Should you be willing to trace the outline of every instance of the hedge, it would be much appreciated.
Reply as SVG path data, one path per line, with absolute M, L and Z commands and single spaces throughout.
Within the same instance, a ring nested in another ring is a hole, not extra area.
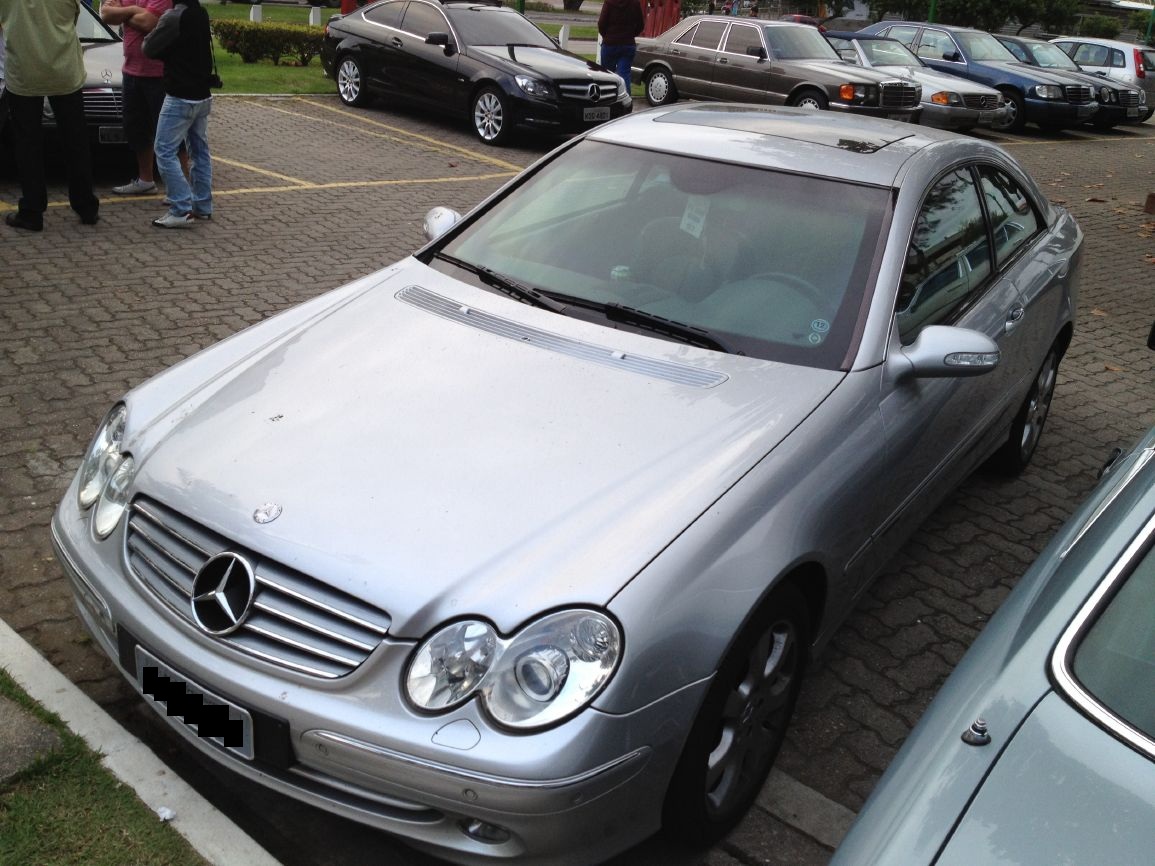
M 212 22 L 211 27 L 224 50 L 239 55 L 244 63 L 254 63 L 267 58 L 278 66 L 285 57 L 301 66 L 306 66 L 320 52 L 323 38 L 323 30 L 305 25 L 262 23 L 232 20 L 217 20 Z

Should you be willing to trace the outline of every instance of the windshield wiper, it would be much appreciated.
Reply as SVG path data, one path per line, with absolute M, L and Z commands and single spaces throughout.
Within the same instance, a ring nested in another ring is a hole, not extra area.
M 436 252 L 434 257 L 478 276 L 483 283 L 521 301 L 558 313 L 565 313 L 567 306 L 549 297 L 540 291 L 486 267 L 471 263 L 443 252 Z
M 671 337 L 687 344 L 731 354 L 744 354 L 735 350 L 708 330 L 673 320 L 618 303 L 605 303 L 598 306 L 610 321 L 618 322 Z

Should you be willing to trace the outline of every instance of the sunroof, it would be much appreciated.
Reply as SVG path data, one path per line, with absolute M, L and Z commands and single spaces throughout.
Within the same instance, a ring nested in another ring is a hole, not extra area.
M 824 112 L 810 112 L 803 114 L 762 107 L 721 105 L 694 105 L 674 110 L 656 119 L 657 123 L 689 124 L 741 131 L 812 143 L 860 153 L 872 153 L 894 142 L 910 137 L 915 133 L 902 130 L 848 128 L 841 115 Z

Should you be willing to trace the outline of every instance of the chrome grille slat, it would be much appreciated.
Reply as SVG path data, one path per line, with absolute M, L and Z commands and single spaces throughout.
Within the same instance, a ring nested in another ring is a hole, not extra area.
M 125 553 L 130 571 L 184 622 L 197 628 L 190 601 L 195 574 L 210 558 L 227 550 L 249 559 L 257 580 L 252 610 L 237 630 L 217 638 L 220 642 L 261 659 L 306 675 L 329 678 L 344 676 L 362 664 L 388 633 L 390 622 L 388 614 L 320 581 L 232 544 L 227 539 L 157 502 L 141 498 L 133 502 L 128 526 Z
M 589 97 L 589 90 L 592 82 L 586 81 L 584 82 L 562 82 L 558 84 L 559 95 L 563 98 L 584 102 L 590 104 L 595 104 Z M 617 94 L 617 85 L 613 83 L 604 83 L 598 82 L 597 86 L 599 94 L 598 104 L 612 102 Z
M 884 107 L 913 107 L 918 105 L 920 100 L 920 90 L 918 86 L 899 82 L 885 82 L 880 87 L 880 104 Z
M 119 89 L 107 88 L 84 90 L 82 94 L 84 114 L 88 120 L 102 120 L 112 122 L 119 122 L 122 116 L 122 93 Z
M 971 94 L 967 94 L 963 96 L 965 107 L 975 110 L 993 110 L 998 108 L 998 95 Z
M 1124 107 L 1134 107 L 1139 105 L 1139 93 L 1136 91 L 1120 91 L 1118 94 L 1118 103 Z
M 1064 90 L 1067 100 L 1073 103 L 1090 103 L 1093 99 L 1093 93 L 1091 87 L 1086 85 L 1065 85 Z

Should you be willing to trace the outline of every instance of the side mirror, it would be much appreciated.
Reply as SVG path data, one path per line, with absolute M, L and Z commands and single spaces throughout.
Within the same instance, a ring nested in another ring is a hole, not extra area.
M 423 219 L 423 231 L 427 240 L 432 241 L 437 240 L 452 228 L 462 218 L 460 213 L 448 207 L 439 206 L 431 209 Z
M 943 61 L 954 62 L 963 62 L 962 55 L 956 51 L 944 52 L 943 57 Z
M 748 46 L 745 51 L 746 55 L 755 57 L 761 60 L 767 59 L 767 53 L 764 47 L 760 46 Z
M 455 48 L 450 39 L 450 34 L 443 32 L 434 32 L 427 35 L 425 42 L 426 44 L 443 47 L 444 52 L 446 56 L 452 56 L 455 52 Z
M 922 329 L 913 344 L 901 348 L 900 353 L 909 366 L 909 374 L 917 378 L 946 378 L 978 376 L 989 372 L 997 366 L 1000 360 L 999 348 L 994 341 L 982 333 L 968 329 L 948 326 L 932 325 Z

